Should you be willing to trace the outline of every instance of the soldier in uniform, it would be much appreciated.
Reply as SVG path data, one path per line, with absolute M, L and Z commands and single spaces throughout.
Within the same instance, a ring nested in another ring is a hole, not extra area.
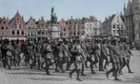
M 89 66 L 87 66 L 88 58 L 89 56 L 90 58 L 89 53 L 90 50 L 87 50 L 92 48 L 89 46 L 87 41 L 85 40 L 86 41 L 81 41 L 82 55 L 82 56 L 84 60 L 84 62 L 82 64 L 82 69 L 81 74 L 82 76 L 86 76 L 86 74 L 84 72 L 84 68 L 87 67 Z M 90 48 L 89 49 L 89 47 L 90 47 Z
M 54 55 L 55 67 L 55 71 L 58 72 L 59 72 L 58 66 L 60 61 L 59 54 L 60 50 L 60 46 L 59 46 L 57 41 L 55 40 L 54 39 L 52 46 L 53 53 Z
M 94 59 L 93 65 L 97 64 L 99 61 L 99 71 L 104 71 L 103 68 L 103 58 L 101 56 L 101 46 L 100 41 L 102 40 L 97 39 L 96 41 L 95 39 L 95 44 L 93 45 L 94 57 L 95 61 Z
M 91 62 L 90 63 L 90 67 L 91 71 L 92 74 L 96 74 L 93 68 L 94 62 L 95 64 L 94 58 L 95 60 L 94 56 L 94 52 L 93 47 L 94 43 L 91 41 L 92 42 L 88 42 L 86 43 L 87 51 L 88 55 L 87 53 L 87 61 Z
M 52 48 L 51 41 L 49 39 L 45 42 L 44 42 L 41 49 L 42 53 L 42 58 L 44 58 L 45 65 L 46 63 L 45 70 L 47 75 L 51 75 L 49 71 L 49 68 L 51 64 L 52 66 L 52 61 L 53 57 Z
M 109 55 L 108 50 L 106 43 L 105 39 L 104 41 L 103 39 L 101 46 L 101 55 L 102 59 L 104 59 L 106 61 L 104 67 L 106 70 L 106 67 L 109 61 L 108 56 Z M 102 64 L 103 66 L 103 63 Z
M 2 58 L 3 66 L 5 69 L 8 65 L 8 69 L 11 69 L 11 67 L 8 61 L 8 58 L 7 54 L 8 48 L 7 47 L 9 43 L 9 40 L 5 39 L 4 42 L 1 47 Z
M 64 43 L 63 44 L 63 40 L 62 39 L 59 43 L 59 48 L 60 50 L 58 55 L 59 57 L 58 61 L 59 59 L 58 66 L 63 74 L 64 71 L 65 72 L 63 68 L 63 65 L 66 61 L 66 59 L 68 56 L 66 52 L 66 47 Z
M 80 72 L 82 68 L 82 65 L 83 59 L 81 55 L 82 55 L 82 50 L 80 49 L 82 49 L 80 45 L 80 41 L 78 40 L 76 41 L 75 41 L 72 47 L 72 50 L 74 56 L 75 56 L 74 60 L 75 58 L 74 63 L 74 67 L 75 65 L 74 69 L 71 69 L 73 70 L 69 73 L 69 77 L 72 78 L 72 75 L 75 71 L 77 74 L 77 79 L 78 81 L 82 81 L 80 78 Z
M 69 49 L 68 40 L 66 39 L 65 38 L 63 46 L 63 50 L 64 58 L 66 62 L 66 70 L 68 70 L 68 68 L 70 61 L 70 56 Z
M 108 77 L 108 75 L 112 72 L 113 72 L 114 78 L 114 80 L 116 80 L 120 81 L 119 77 L 118 79 L 118 74 L 120 67 L 120 59 L 118 51 L 116 44 L 116 40 L 112 40 L 111 44 L 113 45 L 108 45 L 108 46 L 110 53 L 110 59 L 112 64 L 112 68 L 108 71 L 106 73 L 107 79 Z
M 128 70 L 128 73 L 133 73 L 130 68 L 130 57 L 132 54 L 132 53 L 128 47 L 129 46 L 125 43 L 124 42 L 122 48 L 123 46 L 123 52 L 124 54 L 123 59 L 123 63 L 120 70 L 120 74 L 124 74 L 122 73 L 122 69 L 125 67 L 123 66 L 127 66 Z

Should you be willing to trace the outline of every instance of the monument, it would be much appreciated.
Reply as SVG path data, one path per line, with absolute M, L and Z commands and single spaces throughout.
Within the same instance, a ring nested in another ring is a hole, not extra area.
M 51 14 L 50 27 L 50 38 L 53 39 L 58 39 L 60 37 L 59 30 L 57 22 L 57 17 L 55 12 L 54 14 L 54 10 L 53 6 L 51 10 Z

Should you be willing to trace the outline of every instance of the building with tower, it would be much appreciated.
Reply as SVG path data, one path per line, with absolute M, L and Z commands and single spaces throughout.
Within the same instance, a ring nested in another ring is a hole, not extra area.
M 124 13 L 125 21 L 126 29 L 126 33 L 130 41 L 133 42 L 133 41 L 136 42 L 140 42 L 140 0 L 129 0 L 128 4 L 126 5 L 124 5 Z

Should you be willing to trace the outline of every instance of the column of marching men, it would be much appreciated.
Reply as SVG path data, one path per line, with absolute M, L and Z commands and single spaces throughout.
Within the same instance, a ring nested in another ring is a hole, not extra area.
M 95 72 L 95 68 L 99 68 L 99 71 L 103 71 L 107 70 L 106 73 L 106 77 L 108 78 L 110 73 L 112 72 L 114 77 L 114 80 L 121 80 L 117 77 L 120 75 L 124 75 L 123 74 L 122 70 L 126 65 L 129 73 L 133 73 L 130 68 L 130 58 L 132 54 L 126 42 L 128 42 L 126 40 L 120 41 L 122 40 L 116 40 L 114 39 L 109 41 L 107 40 L 102 40 L 98 39 L 94 40 L 88 40 L 82 41 L 79 39 L 75 39 L 77 40 L 70 41 L 66 39 L 60 40 L 55 40 L 47 39 L 42 42 L 39 41 L 35 43 L 34 42 L 14 41 L 8 41 L 7 39 L 2 42 L 0 46 L 1 48 L 1 55 L 0 59 L 2 64 L 4 68 L 11 69 L 11 66 L 20 66 L 21 64 L 21 60 L 24 59 L 25 64 L 31 68 L 32 69 L 36 67 L 36 65 L 39 70 L 45 70 L 47 75 L 51 75 L 50 70 L 50 66 L 55 66 L 54 70 L 57 72 L 61 72 L 63 73 L 68 70 L 70 70 L 69 75 L 70 79 L 75 71 L 77 75 L 77 80 L 81 81 L 80 76 L 87 76 L 84 72 L 85 69 L 89 67 L 91 71 L 91 74 L 95 74 L 98 72 Z M 108 68 L 109 65 L 111 65 L 111 68 Z M 21 54 L 23 54 L 22 58 Z M 63 65 L 66 64 L 65 66 Z

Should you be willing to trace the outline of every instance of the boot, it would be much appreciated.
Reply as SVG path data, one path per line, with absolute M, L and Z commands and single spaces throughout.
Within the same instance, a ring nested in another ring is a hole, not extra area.
M 81 69 L 77 70 L 77 79 L 78 81 L 82 81 L 80 78 L 80 70 Z
M 74 69 L 70 72 L 69 73 L 69 77 L 72 78 L 72 74 L 77 70 L 75 69 Z

